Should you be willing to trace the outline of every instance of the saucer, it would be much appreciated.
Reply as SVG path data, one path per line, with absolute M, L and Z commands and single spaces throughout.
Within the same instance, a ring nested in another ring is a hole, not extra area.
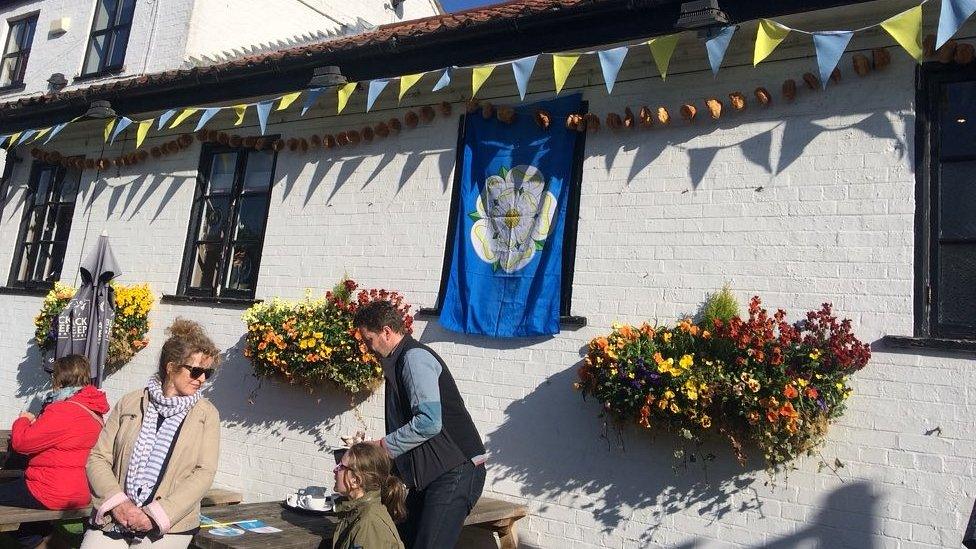
M 282 500 L 281 505 L 287 509 L 297 512 L 302 513 L 316 515 L 323 515 L 328 514 L 333 512 L 334 508 L 333 506 L 329 506 L 328 508 L 320 510 L 309 509 L 304 507 L 298 506 L 292 506 L 288 504 L 286 500 Z

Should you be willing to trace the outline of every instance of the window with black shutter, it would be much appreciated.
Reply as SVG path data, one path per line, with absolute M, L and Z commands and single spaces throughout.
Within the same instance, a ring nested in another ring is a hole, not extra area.
M 254 297 L 260 263 L 276 157 L 275 151 L 208 145 L 203 150 L 197 188 L 187 240 L 186 250 L 179 286 L 179 293 L 184 296 L 250 299 Z
M 34 13 L 33 15 L 9 22 L 9 27 L 3 56 L 0 62 L 0 88 L 17 87 L 22 85 L 29 56 L 38 16 Z
M 123 67 L 135 6 L 136 0 L 97 0 L 93 22 L 82 71 L 82 76 L 88 76 L 117 70 Z
M 976 92 L 976 74 L 973 70 L 963 71 L 955 67 L 950 71 L 942 67 L 927 67 L 923 72 L 919 106 L 920 149 L 922 162 L 918 170 L 916 287 L 918 295 L 916 303 L 916 336 L 955 339 L 976 339 Z
M 8 285 L 15 288 L 44 290 L 53 287 L 54 282 L 59 281 L 72 222 L 81 175 L 80 171 L 68 169 L 60 165 L 35 162 L 32 167 L 24 207 L 24 212 Z

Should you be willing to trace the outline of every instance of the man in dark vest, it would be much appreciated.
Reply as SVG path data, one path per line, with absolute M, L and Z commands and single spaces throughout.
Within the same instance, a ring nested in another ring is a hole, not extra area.
M 385 413 L 386 437 L 374 442 L 385 448 L 393 459 L 399 475 L 409 489 L 407 501 L 408 519 L 398 527 L 407 549 L 451 549 L 456 544 L 466 517 L 480 497 L 485 483 L 485 448 L 447 366 L 435 352 L 406 334 L 402 316 L 389 301 L 379 300 L 367 304 L 358 310 L 354 319 L 354 325 L 363 341 L 382 362 L 385 380 Z

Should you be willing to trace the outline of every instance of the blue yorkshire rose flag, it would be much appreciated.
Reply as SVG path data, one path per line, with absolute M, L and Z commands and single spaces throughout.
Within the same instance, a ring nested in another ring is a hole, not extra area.
M 564 227 L 572 177 L 574 148 L 578 134 L 557 123 L 544 130 L 533 121 L 537 109 L 547 110 L 556 121 L 580 110 L 582 96 L 575 94 L 559 99 L 527 105 L 516 109 L 516 120 L 510 124 L 477 116 L 466 117 L 459 185 L 454 237 L 451 247 L 451 262 L 440 318 L 442 326 L 453 331 L 499 337 L 518 337 L 558 334 L 559 325 Z

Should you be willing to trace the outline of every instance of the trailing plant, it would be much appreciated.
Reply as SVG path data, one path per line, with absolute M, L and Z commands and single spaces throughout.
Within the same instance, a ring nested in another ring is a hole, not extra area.
M 853 335 L 850 320 L 838 321 L 828 303 L 790 325 L 781 309 L 770 315 L 757 296 L 750 301 L 748 318 L 714 319 L 708 324 L 682 320 L 676 326 L 614 325 L 610 334 L 592 339 L 580 370 L 575 388 L 601 402 L 605 413 L 619 423 L 633 422 L 647 429 L 666 429 L 698 444 L 711 432 L 727 437 L 737 458 L 744 464 L 748 445 L 760 450 L 768 467 L 775 469 L 814 449 L 822 441 L 829 425 L 842 414 L 851 391 L 849 376 L 866 365 L 871 355 L 869 347 Z
M 388 300 L 402 313 L 408 333 L 412 332 L 412 317 L 409 313 L 410 307 L 399 293 L 380 289 L 360 290 L 354 280 L 345 278 L 323 297 L 313 298 L 310 292 L 300 301 L 288 301 L 277 298 L 256 304 L 243 313 L 242 319 L 247 326 L 244 356 L 250 359 L 256 376 L 264 378 L 280 378 L 292 383 L 311 385 L 331 383 L 351 394 L 374 390 L 382 380 L 382 368 L 353 327 L 353 318 L 359 307 L 376 300 Z
M 155 298 L 148 284 L 133 285 L 129 286 L 110 282 L 115 294 L 115 315 L 110 336 L 105 368 L 106 372 L 113 372 L 130 361 L 137 353 L 148 345 L 149 341 L 147 335 L 150 329 L 149 314 L 154 306 Z M 56 282 L 53 289 L 44 297 L 40 313 L 35 317 L 35 340 L 44 355 L 54 351 L 57 338 L 56 319 L 78 291 L 72 286 Z

